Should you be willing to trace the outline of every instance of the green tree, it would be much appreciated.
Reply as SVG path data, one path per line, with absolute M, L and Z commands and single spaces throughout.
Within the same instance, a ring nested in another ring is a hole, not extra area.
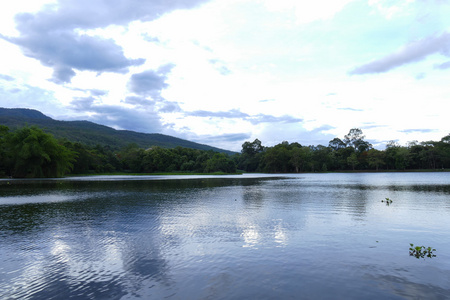
M 145 152 L 143 160 L 144 172 L 172 172 L 174 168 L 172 164 L 172 154 L 169 149 L 164 148 L 157 146 L 155 146 Z
M 345 136 L 343 142 L 348 146 L 349 146 L 353 147 L 356 151 L 360 152 L 367 151 L 372 148 L 372 145 L 366 141 L 364 141 L 365 135 L 363 135 L 363 133 L 361 129 L 357 128 L 352 128 L 354 129 L 350 129 L 349 133 Z
M 310 146 L 313 152 L 312 153 L 312 161 L 314 162 L 312 171 L 325 171 L 329 170 L 332 165 L 332 148 L 323 146 L 324 145 L 318 145 L 316 146 Z
M 242 146 L 241 154 L 238 161 L 238 168 L 245 171 L 250 172 L 254 172 L 260 169 L 260 166 L 265 149 L 262 145 L 260 140 L 256 139 L 252 142 L 245 141 Z
M 216 172 L 235 173 L 236 171 L 236 167 L 234 162 L 226 155 L 222 153 L 215 153 L 211 158 L 207 160 L 205 171 L 205 172 L 209 173 Z
M 385 151 L 385 162 L 387 169 L 395 169 L 395 166 L 396 154 L 400 146 L 396 141 L 392 140 L 388 142 L 387 142 Z
M 295 170 L 296 173 L 304 171 L 304 170 L 306 166 L 310 161 L 311 157 L 311 149 L 308 147 L 303 147 L 299 146 L 301 147 L 293 147 L 291 151 L 291 157 L 290 162 L 293 166 Z
M 369 166 L 376 169 L 376 171 L 378 171 L 380 166 L 384 165 L 384 152 L 381 151 L 376 149 L 370 149 L 367 154 L 367 158 Z
M 450 134 L 441 139 L 440 141 L 435 143 L 436 150 L 437 154 L 439 157 L 440 167 L 443 168 L 450 168 Z
M 258 139 L 256 139 L 252 142 L 245 141 L 243 145 L 242 144 L 242 149 L 241 153 L 250 155 L 251 156 L 255 155 L 263 151 L 263 147 L 260 140 Z
M 442 142 L 446 144 L 450 145 L 450 134 L 447 135 L 441 139 L 441 143 Z
M 358 163 L 358 159 L 356 153 L 352 153 L 347 159 L 347 163 L 352 167 L 352 170 L 355 170 L 355 168 Z
M 286 141 L 273 147 L 268 148 L 264 154 L 262 162 L 263 162 L 264 168 L 265 171 L 273 173 L 285 173 L 289 172 L 289 163 L 291 155 L 288 146 L 289 145 Z
M 6 151 L 6 146 L 7 148 L 6 141 L 7 137 L 9 133 L 9 128 L 7 127 L 8 126 L 0 125 L 0 176 L 3 176 L 7 171 L 7 167 L 8 159 Z
M 342 149 L 346 147 L 346 144 L 340 139 L 336 137 L 336 138 L 332 139 L 334 140 L 329 141 L 329 147 L 336 151 L 340 149 Z
M 333 162 L 335 167 L 335 169 L 344 170 L 348 169 L 348 163 L 347 159 L 356 151 L 351 147 L 344 147 L 346 148 L 341 148 L 331 153 Z
M 421 159 L 421 153 L 425 150 L 423 146 L 418 143 L 418 141 L 410 141 L 412 142 L 408 142 L 408 149 L 410 153 L 410 161 L 411 159 L 410 167 L 413 169 L 423 169 L 426 167 Z
M 73 164 L 73 168 L 71 173 L 76 174 L 86 174 L 94 171 L 94 169 L 92 168 L 94 160 L 91 153 L 89 151 L 86 146 L 79 143 L 64 142 L 64 146 L 69 149 L 75 153 L 77 157 L 75 162 Z
M 7 144 L 7 154 L 10 159 L 10 176 L 21 178 L 26 177 L 36 178 L 45 177 L 62 177 L 72 169 L 76 154 L 58 143 L 58 142 L 52 135 L 45 133 L 40 129 L 36 127 L 24 127 L 8 135 Z
M 410 152 L 408 148 L 404 147 L 399 147 L 396 152 L 395 159 L 395 168 L 398 170 L 404 170 L 409 167 L 410 163 Z

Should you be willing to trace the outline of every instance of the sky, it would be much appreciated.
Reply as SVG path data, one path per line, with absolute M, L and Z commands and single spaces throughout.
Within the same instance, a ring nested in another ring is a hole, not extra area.
M 402 146 L 412 141 L 437 141 L 450 133 L 448 112 L 450 105 L 450 0 L 408 0 L 400 1 L 378 0 L 147 0 L 17 0 L 0 3 L 0 107 L 36 109 L 56 120 L 86 120 L 116 128 L 148 133 L 161 133 L 233 151 L 240 151 L 244 142 L 259 139 L 265 147 L 286 141 L 303 145 L 326 145 L 335 137 L 343 139 L 351 128 L 360 128 L 369 142 L 376 148 L 384 149 L 387 142 L 393 140 Z

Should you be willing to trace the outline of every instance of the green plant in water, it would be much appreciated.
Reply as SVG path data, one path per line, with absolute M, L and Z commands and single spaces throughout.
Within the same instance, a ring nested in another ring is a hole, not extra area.
M 409 253 L 411 257 L 412 256 L 413 256 L 419 259 L 419 258 L 423 258 L 427 257 L 431 258 L 437 256 L 432 252 L 437 250 L 432 248 L 433 247 L 418 246 L 414 246 L 414 244 L 410 243 Z
M 389 198 L 385 198 L 385 200 L 381 200 L 381 202 L 386 202 L 386 206 L 387 204 L 389 206 L 393 201 Z

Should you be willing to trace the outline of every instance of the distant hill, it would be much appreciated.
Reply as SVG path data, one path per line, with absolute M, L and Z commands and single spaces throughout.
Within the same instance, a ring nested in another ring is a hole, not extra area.
M 51 118 L 36 110 L 16 108 L 12 109 L 4 108 L 0 108 L 0 124 L 7 126 L 12 130 L 25 126 L 29 126 L 36 125 L 46 132 L 52 134 L 57 138 L 65 138 L 73 142 L 78 142 L 92 146 L 99 145 L 103 146 L 107 145 L 115 149 L 120 149 L 132 143 L 136 143 L 139 147 L 146 148 L 154 146 L 159 146 L 165 148 L 174 148 L 178 146 L 188 148 L 203 150 L 210 150 L 230 154 L 234 154 L 234 152 L 166 135 L 154 133 L 150 134 L 124 130 L 118 130 L 91 122 L 87 121 L 59 121 Z

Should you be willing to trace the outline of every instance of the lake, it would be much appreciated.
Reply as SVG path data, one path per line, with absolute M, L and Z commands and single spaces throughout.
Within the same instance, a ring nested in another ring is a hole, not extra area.
M 271 175 L 253 174 L 230 176 L 103 176 L 42 180 L 0 180 L 0 299 L 352 299 L 450 299 L 450 173 L 348 173 Z M 410 242 L 417 246 L 433 247 L 435 257 L 416 257 L 409 254 Z

